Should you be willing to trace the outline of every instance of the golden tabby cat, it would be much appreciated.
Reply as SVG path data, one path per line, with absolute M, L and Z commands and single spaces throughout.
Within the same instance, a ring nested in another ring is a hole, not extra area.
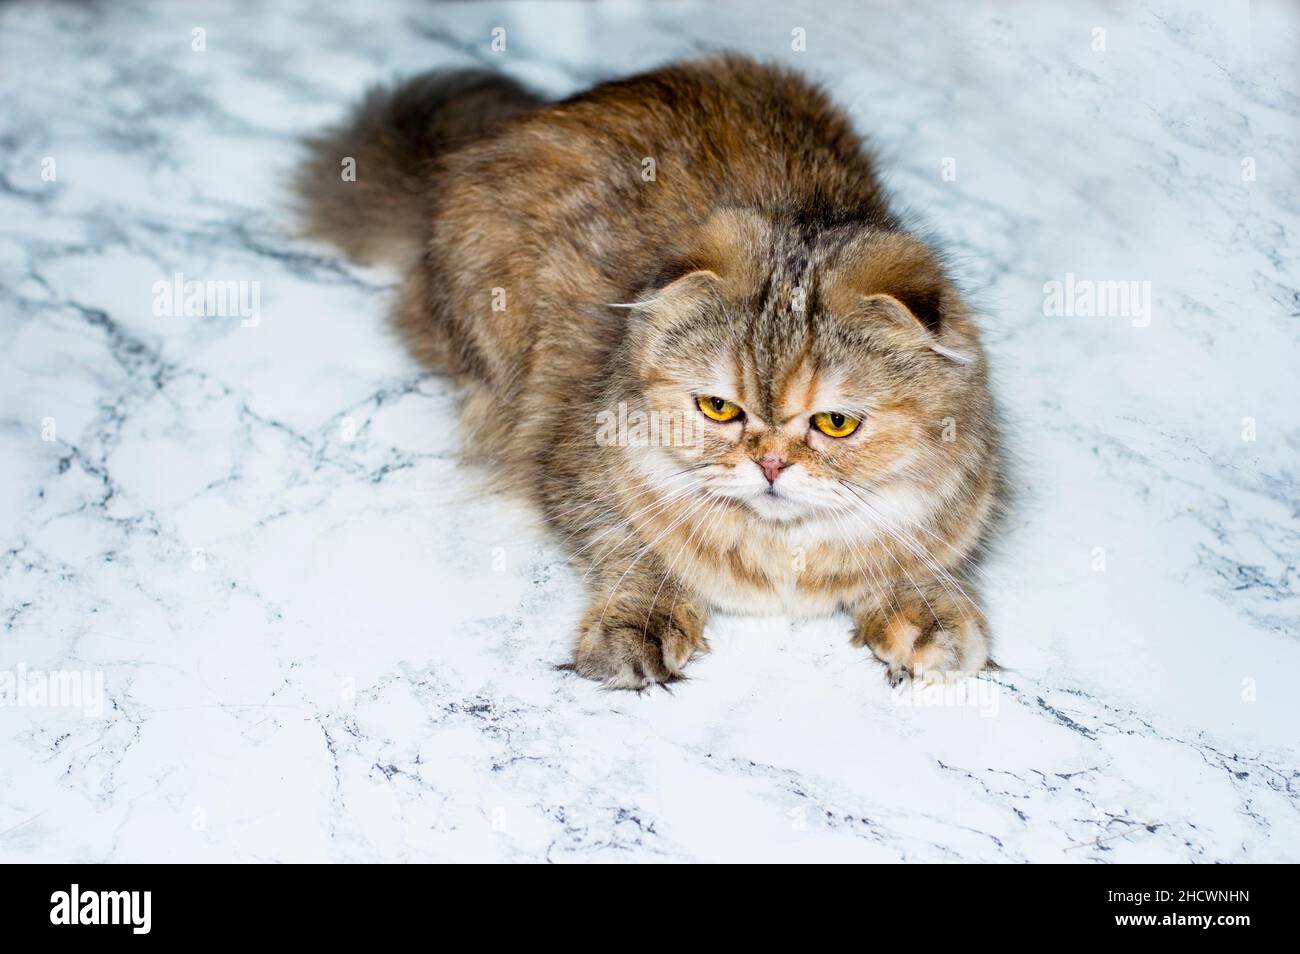
M 462 386 L 466 447 L 535 503 L 582 570 L 591 599 L 577 631 L 573 669 L 610 687 L 638 688 L 679 678 L 692 656 L 705 650 L 704 627 L 710 611 L 824 613 L 845 609 L 855 617 L 854 639 L 886 663 L 891 678 L 984 667 L 989 643 L 969 575 L 999 499 L 998 441 L 976 326 L 934 252 L 907 231 L 887 206 L 863 143 L 823 92 L 790 72 L 727 55 L 601 85 L 562 102 L 544 103 L 507 79 L 483 72 L 432 73 L 366 97 L 348 126 L 316 140 L 299 182 L 306 230 L 360 259 L 392 262 L 406 271 L 394 318 L 416 356 Z

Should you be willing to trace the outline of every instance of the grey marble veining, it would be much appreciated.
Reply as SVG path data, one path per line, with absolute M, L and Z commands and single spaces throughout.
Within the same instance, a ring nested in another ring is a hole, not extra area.
M 0 9 L 0 675 L 0 861 L 546 860 L 1275 861 L 1300 859 L 1300 634 L 1297 319 L 1300 314 L 1300 86 L 1296 73 L 1300 12 L 1283 3 L 1055 4 L 367 4 L 335 10 L 307 4 L 12 4 Z M 557 671 L 581 605 L 575 575 L 522 507 L 490 496 L 457 463 L 453 394 L 404 355 L 381 321 L 395 279 L 293 238 L 284 185 L 300 135 L 335 119 L 366 85 L 432 66 L 492 65 L 558 96 L 597 80 L 725 46 L 791 64 L 821 79 L 876 143 L 893 192 L 951 251 L 982 312 L 1014 454 L 1015 510 L 984 579 L 1002 671 L 949 694 L 892 694 L 872 658 L 847 646 L 847 620 L 719 619 L 709 630 L 713 651 L 673 693 L 611 694 Z M 1050 314 L 1048 283 L 1135 281 L 1151 295 L 1145 314 Z M 159 303 L 158 285 L 177 276 L 256 290 L 256 307 L 203 318 Z

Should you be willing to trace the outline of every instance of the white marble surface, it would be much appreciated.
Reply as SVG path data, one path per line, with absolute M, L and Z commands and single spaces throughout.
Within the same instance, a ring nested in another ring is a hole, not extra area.
M 103 677 L 103 711 L 0 704 L 0 861 L 691 860 L 1263 861 L 1300 859 L 1300 634 L 1297 326 L 1300 122 L 1295 5 L 1205 1 L 1164 6 L 967 3 L 849 5 L 529 4 L 5 4 L 0 22 L 0 670 L 86 671 Z M 1016 461 L 1017 509 L 986 578 L 1001 673 L 965 705 L 906 706 L 888 691 L 878 663 L 847 645 L 847 620 L 720 619 L 709 631 L 714 651 L 673 694 L 610 694 L 556 671 L 580 607 L 574 575 L 519 506 L 484 496 L 456 464 L 450 396 L 387 336 L 381 319 L 393 278 L 289 237 L 283 183 L 298 135 L 336 117 L 366 84 L 430 66 L 489 63 L 554 93 L 722 45 L 793 63 L 823 79 L 879 144 L 894 192 L 952 247 L 982 307 Z M 1043 284 L 1065 277 L 1151 282 L 1154 319 L 1045 316 Z M 187 279 L 259 282 L 260 321 L 154 315 L 153 284 L 180 271 Z M 507 51 L 488 51 L 492 27 L 506 27 Z M 807 30 L 807 52 L 790 51 L 793 28 Z

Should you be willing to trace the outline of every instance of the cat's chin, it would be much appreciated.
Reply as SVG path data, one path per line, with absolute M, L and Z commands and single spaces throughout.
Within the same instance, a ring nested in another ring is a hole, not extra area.
M 742 502 L 751 513 L 766 521 L 781 523 L 796 522 L 809 516 L 810 512 L 808 507 L 788 496 L 769 493 L 761 493 L 745 498 Z

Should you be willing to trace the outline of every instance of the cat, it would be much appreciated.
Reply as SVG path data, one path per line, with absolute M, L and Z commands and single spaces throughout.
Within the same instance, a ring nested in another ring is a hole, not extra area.
M 460 385 L 465 450 L 534 504 L 582 574 L 589 595 L 568 667 L 611 688 L 640 689 L 681 679 L 690 660 L 707 649 L 704 628 L 712 611 L 852 615 L 852 641 L 883 660 L 889 682 L 990 666 L 988 628 L 972 578 L 1002 501 L 998 426 L 978 330 L 941 257 L 891 211 L 864 143 L 822 90 L 792 71 L 723 54 L 605 83 L 559 102 L 545 102 L 510 79 L 485 71 L 434 72 L 367 94 L 346 125 L 314 138 L 297 182 L 304 235 L 330 242 L 358 261 L 392 263 L 405 273 L 392 317 L 414 356 Z

